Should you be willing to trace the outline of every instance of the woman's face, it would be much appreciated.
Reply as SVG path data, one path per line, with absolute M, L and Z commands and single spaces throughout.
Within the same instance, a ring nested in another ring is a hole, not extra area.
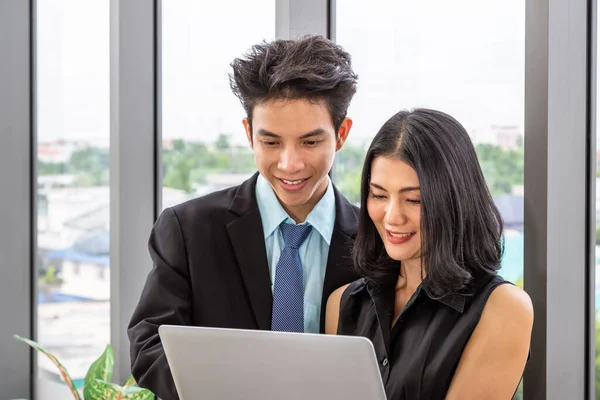
M 367 204 L 368 213 L 374 224 L 385 246 L 386 251 L 390 258 L 399 261 L 418 260 L 421 256 L 420 213 L 420 187 L 416 172 L 413 168 L 404 162 L 396 159 L 379 156 L 374 159 L 372 163 Z

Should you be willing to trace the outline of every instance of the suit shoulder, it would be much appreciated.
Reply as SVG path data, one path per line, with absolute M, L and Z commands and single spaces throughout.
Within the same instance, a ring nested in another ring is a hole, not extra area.
M 223 212 L 228 212 L 231 204 L 240 186 L 234 186 L 207 194 L 196 198 L 191 199 L 171 207 L 174 213 L 181 219 L 186 219 L 210 216 L 213 217 Z
M 336 199 L 336 226 L 340 228 L 342 232 L 343 232 L 352 239 L 355 238 L 358 227 L 358 223 L 360 212 L 360 208 L 357 206 L 349 202 L 345 196 L 340 192 L 337 189 L 334 184 L 334 191 Z
M 335 184 L 333 185 L 334 189 L 334 195 L 336 198 L 336 204 L 339 206 L 350 209 L 358 216 L 360 208 L 360 207 L 355 204 L 352 203 L 346 198 L 344 194 L 340 192 L 336 185 Z

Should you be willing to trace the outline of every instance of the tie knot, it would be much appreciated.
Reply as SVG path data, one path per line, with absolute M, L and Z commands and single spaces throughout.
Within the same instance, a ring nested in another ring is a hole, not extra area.
M 310 225 L 297 225 L 285 223 L 281 223 L 280 228 L 283 236 L 285 247 L 288 247 L 298 249 L 307 237 L 310 232 L 312 228 Z

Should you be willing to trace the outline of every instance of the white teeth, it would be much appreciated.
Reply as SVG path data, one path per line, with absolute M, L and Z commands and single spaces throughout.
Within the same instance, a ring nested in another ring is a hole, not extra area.
M 291 181 L 282 179 L 283 182 L 287 184 L 294 185 L 296 185 L 304 181 L 305 180 L 299 180 Z
M 397 238 L 402 238 L 407 237 L 412 235 L 412 233 L 398 234 L 394 234 L 390 232 L 390 235 Z

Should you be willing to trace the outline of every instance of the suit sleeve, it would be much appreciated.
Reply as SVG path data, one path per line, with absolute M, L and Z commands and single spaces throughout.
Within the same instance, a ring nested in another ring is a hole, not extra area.
M 164 324 L 175 325 L 191 325 L 192 296 L 186 248 L 178 220 L 174 211 L 168 207 L 160 216 L 153 227 L 148 244 L 153 266 L 147 278 L 138 304 L 133 314 L 128 327 L 128 335 L 130 343 L 131 371 L 139 386 L 149 389 L 157 396 L 164 400 L 179 399 L 158 332 L 159 326 Z

